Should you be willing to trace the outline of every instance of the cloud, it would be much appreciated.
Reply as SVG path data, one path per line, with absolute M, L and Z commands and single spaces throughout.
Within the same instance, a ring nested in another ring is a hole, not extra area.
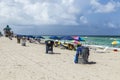
M 76 24 L 74 25 L 78 24 L 76 21 L 77 16 L 75 15 L 80 13 L 79 8 L 77 8 L 75 1 L 76 0 L 68 0 L 70 1 L 66 0 L 24 0 L 26 1 L 20 0 L 1 0 L 0 3 L 0 18 L 1 22 L 0 23 L 3 24 L 22 24 L 26 25 L 29 24 L 30 25 L 35 24 L 35 25 L 48 24 Z
M 104 27 L 112 29 L 116 29 L 119 28 L 119 24 L 117 23 L 111 22 L 107 22 L 103 24 L 103 28 Z
M 85 16 L 81 16 L 80 18 L 80 22 L 84 24 L 87 24 L 88 22 L 87 18 Z
M 100 0 L 91 0 L 91 3 L 93 11 L 97 13 L 108 13 L 116 11 L 116 8 L 119 7 L 120 7 L 120 2 L 111 1 L 111 0 L 105 4 L 102 4 L 98 1 Z
M 106 25 L 109 27 L 112 28 L 116 28 L 118 27 L 114 24 L 110 22 Z

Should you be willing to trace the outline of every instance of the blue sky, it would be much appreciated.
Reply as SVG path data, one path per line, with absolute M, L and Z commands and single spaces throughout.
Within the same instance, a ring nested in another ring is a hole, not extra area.
M 98 35 L 120 35 L 120 0 L 0 0 L 0 27 L 1 31 L 8 23 L 12 29 L 15 33 L 26 34 L 31 34 L 54 35 Z

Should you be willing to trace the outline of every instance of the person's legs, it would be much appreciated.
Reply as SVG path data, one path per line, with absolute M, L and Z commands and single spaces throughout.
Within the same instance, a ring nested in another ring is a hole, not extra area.
M 78 59 L 79 55 L 80 54 L 76 53 L 74 61 L 76 63 L 78 63 Z

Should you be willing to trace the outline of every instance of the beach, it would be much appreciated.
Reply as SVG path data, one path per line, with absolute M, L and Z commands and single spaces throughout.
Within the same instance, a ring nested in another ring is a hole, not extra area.
M 27 42 L 27 46 L 25 47 L 20 44 L 18 44 L 16 39 L 10 40 L 8 38 L 2 37 L 0 39 L 0 80 L 120 80 L 120 66 L 119 68 L 120 62 L 120 51 L 116 52 L 113 52 L 112 50 L 104 52 L 105 53 L 99 53 L 93 49 L 90 49 L 90 53 L 89 60 L 90 61 L 96 62 L 96 64 L 76 64 L 74 63 L 74 59 L 75 51 L 67 50 L 54 47 L 54 51 L 53 49 L 54 54 L 46 54 L 45 52 L 45 48 L 46 48 L 44 44 L 35 44 Z

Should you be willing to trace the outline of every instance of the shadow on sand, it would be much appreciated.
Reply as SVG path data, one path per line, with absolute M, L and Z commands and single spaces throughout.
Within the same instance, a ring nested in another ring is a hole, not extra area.
M 88 64 L 93 65 L 91 64 L 96 64 L 96 62 L 91 61 L 89 62 L 80 62 L 77 64 Z
M 53 52 L 52 54 L 56 54 L 60 55 L 62 53 L 57 53 Z
M 90 62 L 85 63 L 87 64 L 96 64 L 96 62 L 90 61 Z
M 46 54 L 56 54 L 60 55 L 61 53 L 49 52 Z

